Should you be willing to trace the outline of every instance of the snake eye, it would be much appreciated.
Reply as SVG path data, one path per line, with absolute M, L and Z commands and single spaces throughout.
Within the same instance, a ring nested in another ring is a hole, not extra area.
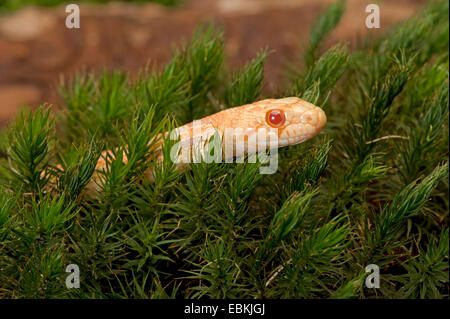
M 276 128 L 280 127 L 284 124 L 286 119 L 284 111 L 278 109 L 274 109 L 272 110 L 271 110 L 266 113 L 266 122 L 272 127 Z

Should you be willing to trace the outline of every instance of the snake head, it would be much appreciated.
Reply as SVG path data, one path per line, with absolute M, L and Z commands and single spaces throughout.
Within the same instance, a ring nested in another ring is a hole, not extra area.
M 317 135 L 325 125 L 327 120 L 325 112 L 321 108 L 299 98 L 295 97 L 289 97 L 281 99 L 270 99 L 257 102 L 254 106 L 260 115 L 260 123 L 259 127 L 265 127 L 278 135 L 278 147 L 282 147 L 301 143 Z
M 279 99 L 269 99 L 225 110 L 185 125 L 177 129 L 181 137 L 182 144 L 187 147 L 208 141 L 216 131 L 222 136 L 222 144 L 227 151 L 225 157 L 238 157 L 246 153 L 252 153 L 256 150 L 267 149 L 273 149 L 301 143 L 317 135 L 322 129 L 326 123 L 326 115 L 322 109 L 297 97 L 290 97 Z

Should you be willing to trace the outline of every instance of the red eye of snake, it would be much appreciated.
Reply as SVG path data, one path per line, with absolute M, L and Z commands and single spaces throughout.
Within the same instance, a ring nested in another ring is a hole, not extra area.
M 275 109 L 268 111 L 266 114 L 266 122 L 271 126 L 275 128 L 281 127 L 285 122 L 286 119 L 284 111 L 276 109 Z

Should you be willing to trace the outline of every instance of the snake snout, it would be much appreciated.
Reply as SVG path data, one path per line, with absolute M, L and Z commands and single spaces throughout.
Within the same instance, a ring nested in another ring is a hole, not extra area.
M 327 120 L 325 112 L 320 108 L 319 107 L 315 107 L 315 108 L 306 112 L 302 115 L 301 119 L 304 124 L 307 124 L 312 126 L 316 129 L 317 133 L 325 126 Z
M 316 129 L 317 127 L 318 131 L 321 131 L 323 127 L 324 127 L 327 122 L 327 118 L 325 113 L 321 108 L 317 107 L 317 118 Z

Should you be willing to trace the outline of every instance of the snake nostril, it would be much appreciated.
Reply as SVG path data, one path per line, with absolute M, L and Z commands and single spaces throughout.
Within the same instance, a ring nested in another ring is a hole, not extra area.
M 310 111 L 307 111 L 303 116 L 303 121 L 308 124 L 313 125 L 313 126 L 317 124 L 317 115 L 314 113 Z

